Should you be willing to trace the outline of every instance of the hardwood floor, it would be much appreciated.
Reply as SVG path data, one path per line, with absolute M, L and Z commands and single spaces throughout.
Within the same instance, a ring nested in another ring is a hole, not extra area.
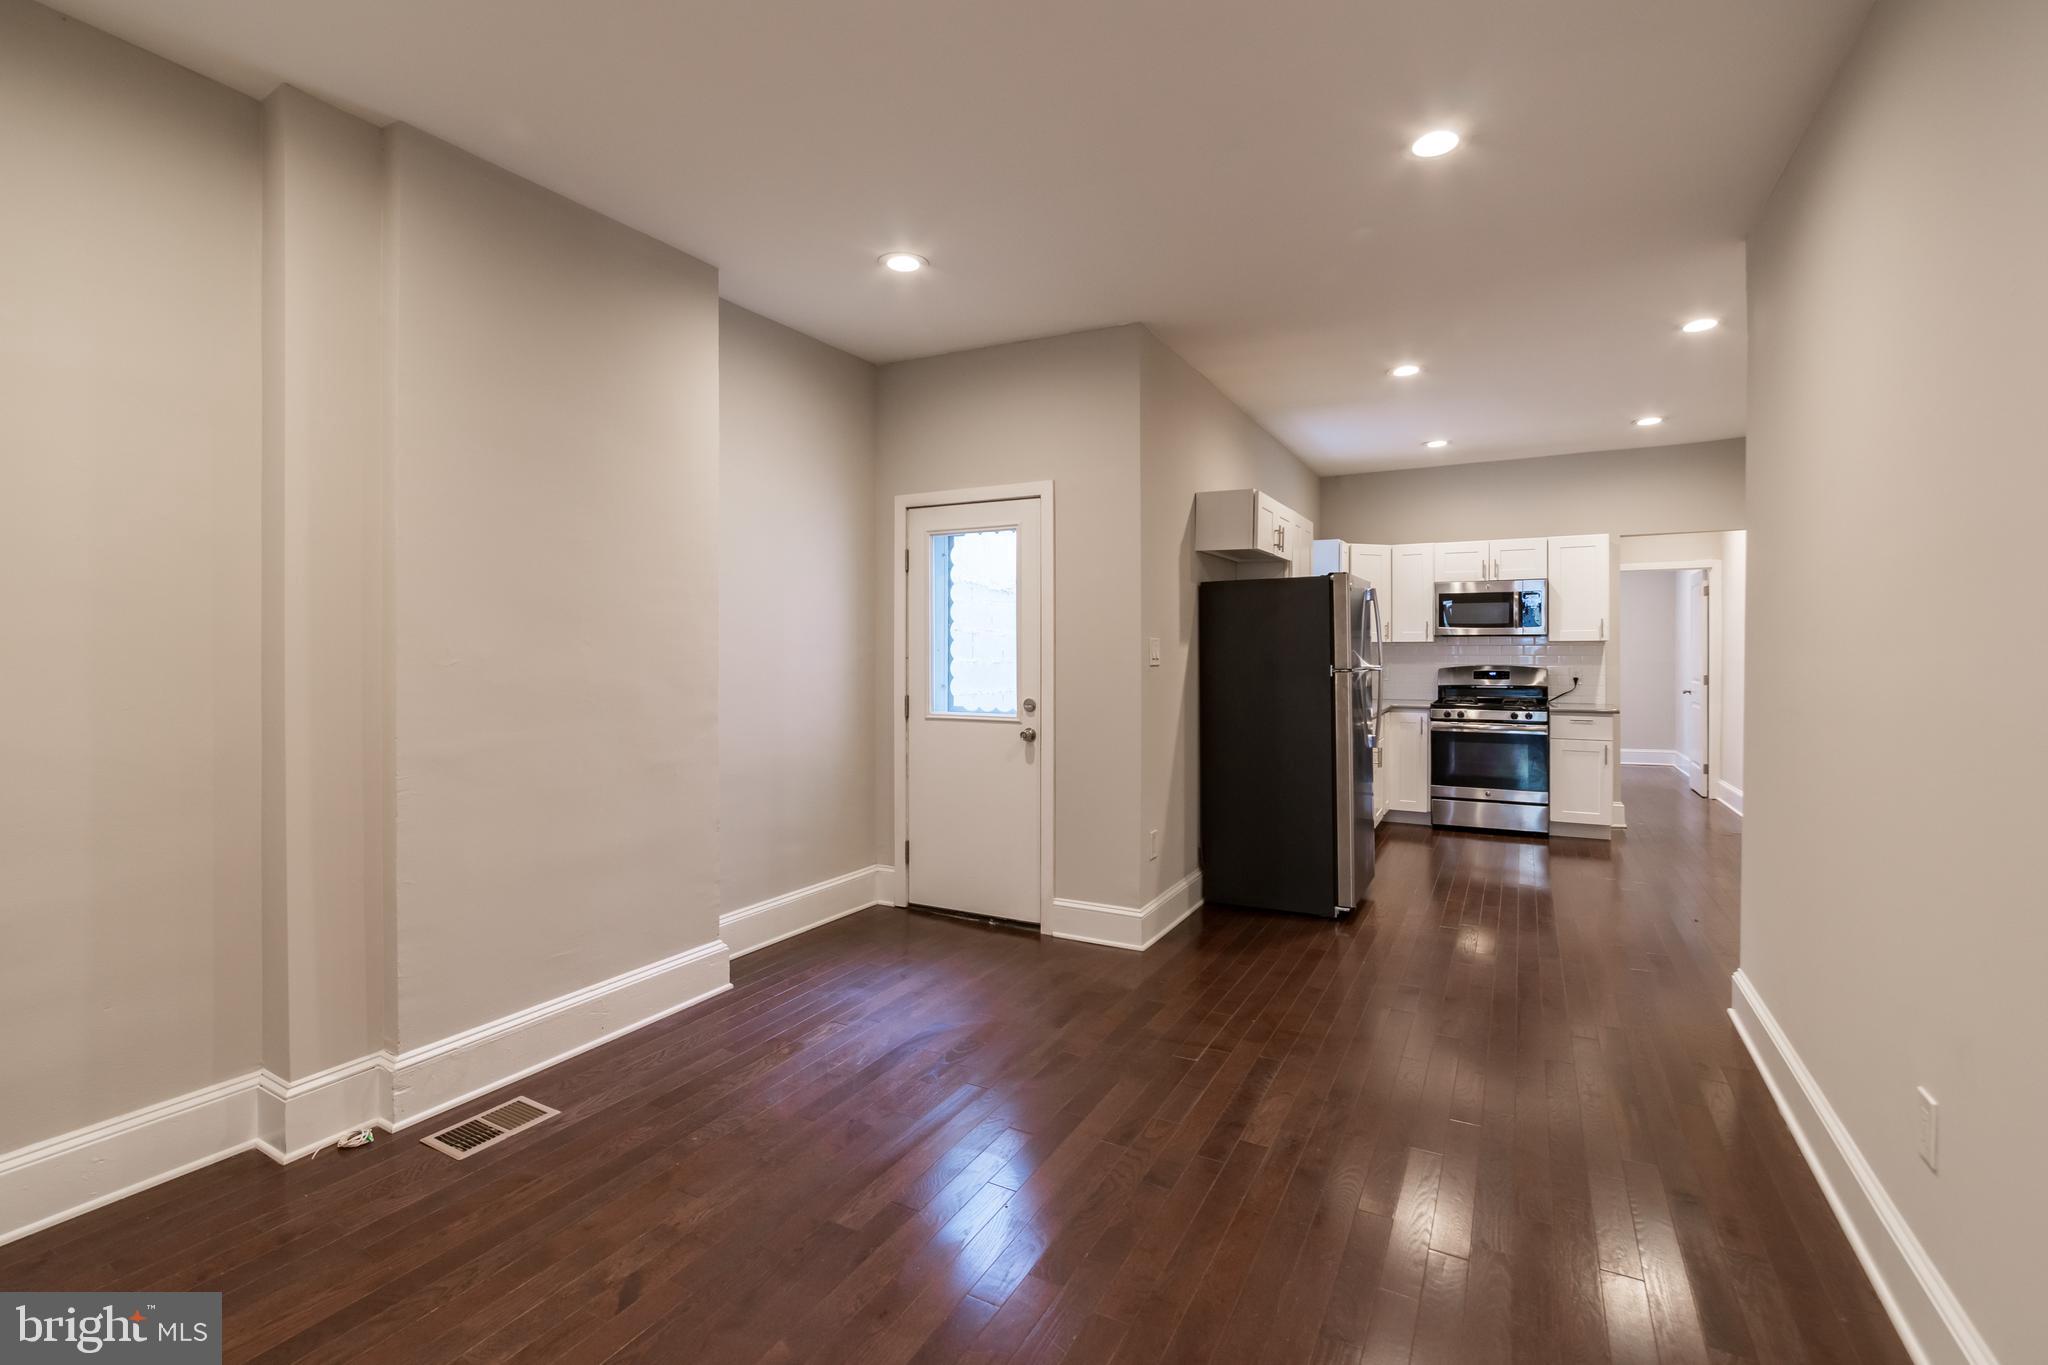
M 1705 1365 L 1908 1360 L 1725 1015 L 1737 933 L 1738 821 L 1661 770 L 1624 772 L 1632 828 L 1612 846 L 1384 830 L 1370 914 L 1339 924 L 1209 908 L 1142 955 L 875 909 L 741 959 L 731 993 L 517 1085 L 563 1115 L 463 1163 L 431 1153 L 408 1134 L 283 1168 L 242 1155 L 0 1250 L 0 1286 L 223 1290 L 231 1361 L 834 1362 L 1529 1362 Z

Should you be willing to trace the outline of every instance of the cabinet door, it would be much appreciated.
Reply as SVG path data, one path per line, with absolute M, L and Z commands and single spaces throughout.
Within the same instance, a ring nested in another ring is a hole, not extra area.
M 1391 642 L 1426 642 L 1433 639 L 1435 596 L 1434 545 L 1424 544 L 1390 546 L 1390 589 L 1384 602 L 1386 639 Z
M 1313 553 L 1314 531 L 1312 523 L 1296 515 L 1290 515 L 1285 538 L 1285 546 L 1290 562 L 1289 576 L 1310 576 L 1314 574 L 1314 557 Z
M 1492 572 L 1488 576 L 1492 578 L 1509 580 L 1528 579 L 1542 579 L 1548 577 L 1548 540 L 1541 538 L 1514 540 L 1496 540 L 1491 543 Z
M 1414 813 L 1428 814 L 1430 808 L 1429 787 L 1428 717 L 1425 711 L 1406 710 L 1392 713 L 1398 720 L 1393 729 L 1398 747 L 1396 783 L 1392 803 L 1393 809 Z
M 1391 595 L 1390 558 L 1390 546 L 1354 544 L 1349 546 L 1349 573 L 1376 589 L 1379 595 L 1381 616 L 1384 628 L 1389 610 L 1389 599 Z
M 1475 581 L 1489 578 L 1489 542 L 1450 542 L 1435 544 L 1434 549 L 1434 581 Z
M 1554 641 L 1605 641 L 1613 613 L 1611 603 L 1611 537 L 1606 535 L 1552 537 L 1549 542 L 1548 638 Z
M 1373 819 L 1376 826 L 1392 805 L 1392 785 L 1394 770 L 1389 760 L 1391 751 L 1388 743 L 1383 716 L 1380 742 L 1374 753 Z
M 1612 769 L 1612 746 L 1608 741 L 1564 738 L 1553 738 L 1550 742 L 1551 819 L 1556 822 L 1609 826 L 1612 816 L 1611 799 L 1608 795 Z
M 1281 544 L 1283 534 L 1280 513 L 1276 504 L 1270 499 L 1262 495 L 1256 498 L 1252 546 L 1258 550 L 1278 556 L 1284 556 Z

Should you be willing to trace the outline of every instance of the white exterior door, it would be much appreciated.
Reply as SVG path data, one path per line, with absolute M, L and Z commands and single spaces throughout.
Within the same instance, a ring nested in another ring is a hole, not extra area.
M 1679 720 L 1681 753 L 1691 789 L 1702 797 L 1708 796 L 1708 691 L 1709 625 L 1707 575 L 1704 570 L 1688 570 L 1679 575 L 1680 609 L 1678 639 L 1680 685 Z
M 1041 920 L 1042 755 L 1048 750 L 1051 718 L 1041 699 L 1042 536 L 1040 500 L 1026 499 L 910 509 L 907 515 L 906 677 L 908 685 L 906 898 L 912 904 L 1033 923 Z

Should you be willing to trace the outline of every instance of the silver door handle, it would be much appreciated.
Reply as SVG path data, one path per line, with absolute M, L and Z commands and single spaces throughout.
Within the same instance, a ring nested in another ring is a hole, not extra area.
M 1037 731 L 1031 727 L 1024 727 L 1019 732 L 1019 738 L 1027 743 L 1035 741 L 1037 737 Z

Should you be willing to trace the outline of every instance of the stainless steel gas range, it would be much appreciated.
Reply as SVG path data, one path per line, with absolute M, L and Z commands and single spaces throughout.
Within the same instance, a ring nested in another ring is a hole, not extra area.
M 1549 829 L 1549 696 L 1546 669 L 1521 666 L 1444 667 L 1437 671 L 1438 695 L 1429 720 L 1432 825 L 1547 836 Z

